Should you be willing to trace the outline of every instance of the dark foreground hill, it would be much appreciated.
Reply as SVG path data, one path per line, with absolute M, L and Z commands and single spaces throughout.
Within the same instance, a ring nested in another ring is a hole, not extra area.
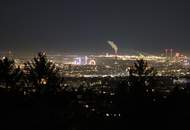
M 35 129 L 39 128 L 44 129 L 58 129 L 79 130 L 77 129 L 85 130 L 114 129 L 140 129 L 144 128 L 149 129 L 163 129 L 167 128 L 169 129 L 176 128 L 181 129 L 190 127 L 189 125 L 190 117 L 189 97 L 168 97 L 168 99 L 162 102 L 151 102 L 143 99 L 135 98 L 128 100 L 128 102 L 123 102 L 120 106 L 116 106 L 117 103 L 111 105 L 104 103 L 107 101 L 102 101 L 97 98 L 92 104 L 92 106 L 88 105 L 84 105 L 81 101 L 66 99 L 62 96 L 54 96 L 52 97 L 1 97 L 0 120 L 1 124 L 0 127 L 3 129 L 15 128 Z

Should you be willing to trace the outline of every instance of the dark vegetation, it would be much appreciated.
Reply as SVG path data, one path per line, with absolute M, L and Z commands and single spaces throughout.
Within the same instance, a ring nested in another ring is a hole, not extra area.
M 103 83 L 100 85 L 88 86 L 80 85 L 80 87 L 76 87 L 65 84 L 68 78 L 60 76 L 59 71 L 56 67 L 55 64 L 49 61 L 44 53 L 39 53 L 35 58 L 25 64 L 25 68 L 23 69 L 15 65 L 14 60 L 7 58 L 0 59 L 0 105 L 1 103 L 0 120 L 2 129 L 7 129 L 12 127 L 17 128 L 34 129 L 38 128 L 47 129 L 57 129 L 76 130 L 80 129 L 83 130 L 116 129 L 140 129 L 147 128 L 156 129 L 175 128 L 182 129 L 183 127 L 187 127 L 190 120 L 189 97 L 189 88 L 188 84 L 179 85 L 173 84 L 173 87 L 169 87 L 170 82 L 177 77 L 157 77 L 154 68 L 149 67 L 145 61 L 141 59 L 136 61 L 135 65 L 129 68 L 129 77 L 118 77 L 114 79 L 108 77 L 97 79 Z M 85 80 L 90 83 L 90 78 Z M 113 80 L 117 83 L 112 85 Z M 75 79 L 69 79 L 74 82 L 75 82 Z

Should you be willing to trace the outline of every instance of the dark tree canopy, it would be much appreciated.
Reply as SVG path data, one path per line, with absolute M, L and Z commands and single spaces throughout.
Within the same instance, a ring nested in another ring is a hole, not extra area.
M 32 87 L 36 87 L 34 88 L 41 93 L 46 93 L 46 91 L 56 92 L 58 90 L 56 90 L 59 85 L 60 81 L 59 70 L 58 70 L 53 62 L 49 61 L 45 53 L 44 52 L 40 52 L 36 57 L 34 57 L 32 61 L 27 63 L 26 66 L 26 70 L 28 74 L 27 78 L 30 83 L 32 83 Z
M 17 82 L 21 79 L 22 73 L 18 65 L 18 68 L 15 64 L 14 60 L 10 59 L 6 57 L 3 57 L 0 61 L 0 82 L 5 84 L 5 86 L 6 88 L 11 87 L 15 87 Z

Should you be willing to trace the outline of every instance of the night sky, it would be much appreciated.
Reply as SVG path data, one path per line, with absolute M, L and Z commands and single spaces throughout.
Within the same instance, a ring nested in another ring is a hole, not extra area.
M 190 51 L 190 4 L 189 0 L 119 0 L 47 0 L 0 0 L 0 51 L 11 50 L 15 52 L 20 52 L 24 53 L 29 52 L 35 52 L 41 50 L 45 50 L 49 52 L 101 52 L 112 51 L 106 42 L 106 40 L 113 40 L 119 47 L 119 53 L 123 52 L 127 53 L 133 50 L 138 51 L 144 51 L 148 53 L 161 53 L 164 48 L 173 48 L 178 51 L 186 52 Z

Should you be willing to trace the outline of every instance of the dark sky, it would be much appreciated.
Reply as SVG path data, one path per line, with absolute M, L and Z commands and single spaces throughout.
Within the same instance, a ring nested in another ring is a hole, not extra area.
M 46 50 L 50 52 L 104 52 L 110 49 L 106 41 L 111 40 L 115 41 L 119 47 L 119 52 L 124 52 L 126 53 L 131 50 L 137 50 L 144 51 L 149 53 L 160 52 L 165 48 L 173 48 L 187 53 L 190 49 L 190 4 L 189 0 L 59 0 L 0 0 L 0 51 L 8 50 L 12 50 L 16 52 L 35 52 L 41 50 Z

